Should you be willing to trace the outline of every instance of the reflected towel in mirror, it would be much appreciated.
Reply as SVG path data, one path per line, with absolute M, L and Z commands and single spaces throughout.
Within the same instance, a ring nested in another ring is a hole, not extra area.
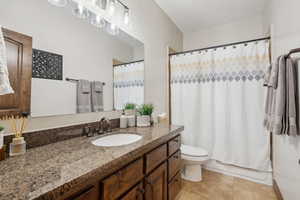
M 91 85 L 89 81 L 87 80 L 79 80 L 77 86 L 77 112 L 80 113 L 84 113 L 91 112 L 91 98 L 90 85 Z
M 103 83 L 98 81 L 95 81 L 91 83 L 91 96 L 92 112 L 99 112 L 103 111 Z
M 14 93 L 14 92 L 10 84 L 8 71 L 7 67 L 7 63 L 6 48 L 3 34 L 1 24 L 0 26 L 0 95 L 2 95 Z

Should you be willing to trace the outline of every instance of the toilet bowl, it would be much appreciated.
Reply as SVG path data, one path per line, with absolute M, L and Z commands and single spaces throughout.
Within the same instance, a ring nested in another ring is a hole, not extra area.
M 196 182 L 200 182 L 202 179 L 202 165 L 208 161 L 209 160 L 208 153 L 205 149 L 200 148 L 187 145 L 181 145 L 181 155 L 183 162 L 182 178 L 186 180 Z

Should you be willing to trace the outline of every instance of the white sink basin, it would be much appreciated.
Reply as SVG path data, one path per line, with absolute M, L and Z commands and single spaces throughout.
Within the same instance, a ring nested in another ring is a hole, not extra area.
M 126 145 L 139 141 L 141 138 L 142 140 L 142 136 L 134 134 L 122 133 L 116 133 L 118 134 L 114 134 L 102 137 L 96 140 L 92 141 L 92 144 L 96 146 L 107 147 L 119 146 Z

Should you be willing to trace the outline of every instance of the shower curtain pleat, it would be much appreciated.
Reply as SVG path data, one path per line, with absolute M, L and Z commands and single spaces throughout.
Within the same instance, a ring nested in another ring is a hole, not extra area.
M 271 171 L 269 154 L 270 150 L 269 135 L 265 133 L 263 126 L 263 110 L 265 89 L 263 87 L 263 82 L 264 72 L 270 64 L 269 57 L 269 42 L 262 41 L 257 43 L 249 43 L 247 46 L 243 44 L 233 47 L 214 49 L 205 52 L 171 56 L 171 97 L 172 123 L 186 126 L 182 136 L 183 143 L 204 148 L 208 150 L 212 159 L 225 163 L 241 167 L 264 171 Z

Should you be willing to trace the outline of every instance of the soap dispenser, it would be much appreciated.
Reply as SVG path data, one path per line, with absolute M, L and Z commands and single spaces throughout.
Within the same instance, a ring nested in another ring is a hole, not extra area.
M 124 110 L 120 118 L 120 128 L 127 128 L 128 126 L 128 121 L 127 117 L 124 112 Z

